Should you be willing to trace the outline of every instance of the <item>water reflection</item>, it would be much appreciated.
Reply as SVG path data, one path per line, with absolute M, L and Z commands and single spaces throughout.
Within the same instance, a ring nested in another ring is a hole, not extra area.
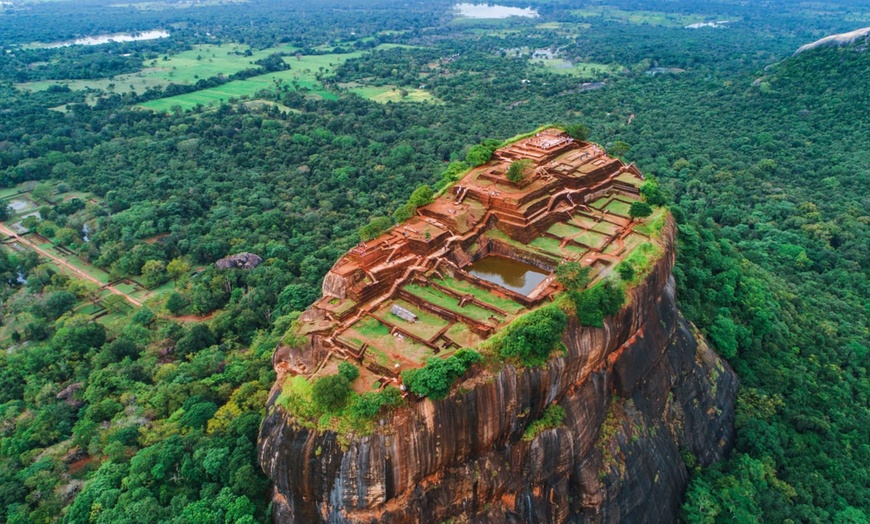
M 532 265 L 506 257 L 496 256 L 487 256 L 473 263 L 468 269 L 469 273 L 479 278 L 527 296 L 547 277 L 547 273 Z

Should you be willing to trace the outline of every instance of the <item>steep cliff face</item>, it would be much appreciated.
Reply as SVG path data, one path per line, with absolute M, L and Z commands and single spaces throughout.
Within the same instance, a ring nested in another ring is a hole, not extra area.
M 274 483 L 275 521 L 284 522 L 496 522 L 674 522 L 688 478 L 684 458 L 690 455 L 703 466 L 720 459 L 732 443 L 736 376 L 681 316 L 675 304 L 672 270 L 674 252 L 670 249 L 643 283 L 632 291 L 628 304 L 600 329 L 583 327 L 571 318 L 562 340 L 568 351 L 542 368 L 518 369 L 507 364 L 496 372 L 479 371 L 466 378 L 454 394 L 442 401 L 423 400 L 401 409 L 383 421 L 376 434 L 355 439 L 343 450 L 335 434 L 302 428 L 275 402 L 278 391 L 273 391 L 270 412 L 261 429 L 260 461 Z M 521 439 L 525 430 L 554 401 L 567 411 L 563 426 L 541 432 L 531 442 Z M 672 247 L 673 226 L 669 223 L 663 239 Z

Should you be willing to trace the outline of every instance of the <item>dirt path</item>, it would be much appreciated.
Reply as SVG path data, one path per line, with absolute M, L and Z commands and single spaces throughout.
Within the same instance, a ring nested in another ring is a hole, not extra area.
M 68 269 L 80 277 L 91 282 L 95 283 L 102 288 L 108 289 L 112 293 L 123 297 L 135 306 L 141 307 L 142 303 L 129 295 L 110 285 L 104 284 L 94 277 L 77 268 L 63 259 L 53 254 L 42 249 L 28 239 L 21 236 L 5 225 L 0 224 L 0 232 L 14 238 L 17 242 L 30 248 L 64 268 Z

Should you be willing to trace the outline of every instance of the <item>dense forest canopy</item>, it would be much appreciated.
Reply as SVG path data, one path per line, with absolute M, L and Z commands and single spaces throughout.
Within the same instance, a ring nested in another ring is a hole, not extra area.
M 320 295 L 320 280 L 338 256 L 360 239 L 359 229 L 374 219 L 387 223 L 418 185 L 433 184 L 476 143 L 509 137 L 551 122 L 588 125 L 593 140 L 620 151 L 665 189 L 679 223 L 678 287 L 680 307 L 740 375 L 736 447 L 729 459 L 707 470 L 694 469 L 683 512 L 688 522 L 866 522 L 870 514 L 870 384 L 867 373 L 870 348 L 870 98 L 868 42 L 792 54 L 799 46 L 827 35 L 870 25 L 870 3 L 622 1 L 577 6 L 575 2 L 502 2 L 537 9 L 538 18 L 458 19 L 449 2 L 321 1 L 299 3 L 264 1 L 184 7 L 174 3 L 5 2 L 0 9 L 0 187 L 3 229 L 0 345 L 0 520 L 7 522 L 266 522 L 270 487 L 256 460 L 256 436 L 272 381 L 271 352 L 299 313 Z M 54 48 L 39 45 L 88 35 L 167 29 L 169 38 Z M 217 269 L 215 261 L 242 252 L 256 253 L 263 262 L 253 269 Z M 171 96 L 180 101 L 164 111 L 142 106 Z M 691 24 L 723 20 L 725 27 L 685 28 Z M 202 74 L 182 79 L 185 68 Z

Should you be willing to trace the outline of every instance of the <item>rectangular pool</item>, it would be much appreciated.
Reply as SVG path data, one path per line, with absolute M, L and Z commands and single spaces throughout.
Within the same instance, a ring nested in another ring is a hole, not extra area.
M 491 255 L 480 259 L 467 268 L 468 273 L 476 277 L 523 295 L 527 296 L 550 274 L 530 264 L 509 258 L 495 255 Z

